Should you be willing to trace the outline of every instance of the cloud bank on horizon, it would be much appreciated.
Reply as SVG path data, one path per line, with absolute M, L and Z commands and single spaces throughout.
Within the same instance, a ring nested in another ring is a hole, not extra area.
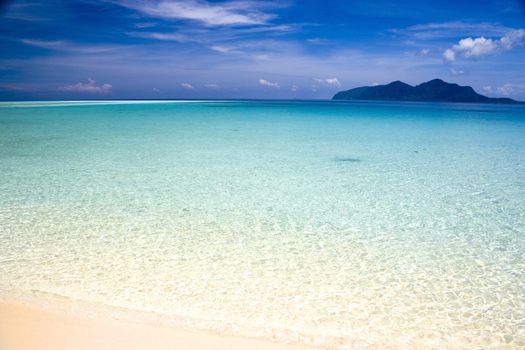
M 479 93 L 525 99 L 525 73 L 525 38 L 525 8 L 520 0 L 505 0 L 490 2 L 435 0 L 426 1 L 402 0 L 394 3 L 384 0 L 370 1 L 257 0 L 53 0 L 46 2 L 27 0 L 0 2 L 0 99 L 159 98 L 329 98 L 338 90 L 399 80 L 414 84 L 436 78 L 473 86 Z
M 89 78 L 87 83 L 80 82 L 72 85 L 67 85 L 61 88 L 62 91 L 71 92 L 82 92 L 102 94 L 103 93 L 107 93 L 111 91 L 112 85 L 108 83 L 97 86 L 95 80 Z

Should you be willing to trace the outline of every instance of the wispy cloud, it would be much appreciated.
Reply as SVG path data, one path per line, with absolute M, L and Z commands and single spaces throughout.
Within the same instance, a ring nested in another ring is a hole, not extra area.
M 312 39 L 307 39 L 306 41 L 311 44 L 318 45 L 329 44 L 331 41 L 327 39 L 317 38 L 310 38 Z
M 265 24 L 271 19 L 276 15 L 264 11 L 269 9 L 282 6 L 276 2 L 247 0 L 239 0 L 220 2 L 220 3 L 201 0 L 188 0 L 174 1 L 164 0 L 150 1 L 128 0 L 113 1 L 120 5 L 140 12 L 146 15 L 153 17 L 168 19 L 179 19 L 196 21 L 208 26 L 249 25 L 260 25 Z
M 280 89 L 280 85 L 278 83 L 269 81 L 264 79 L 260 79 L 259 82 L 260 85 L 272 88 Z
M 506 50 L 510 50 L 511 49 L 515 46 L 520 45 L 522 44 L 525 37 L 525 29 L 517 29 L 519 30 L 514 30 L 509 32 L 499 40 L 498 45 L 499 43 L 500 47 Z
M 27 83 L 0 83 L 0 89 L 13 91 L 28 92 L 33 92 L 42 90 L 41 86 L 35 84 Z
M 300 29 L 301 25 L 270 25 L 251 27 L 215 27 L 211 28 L 206 26 L 192 25 L 187 24 L 178 28 L 176 32 L 142 31 L 132 31 L 126 32 L 127 36 L 164 41 L 172 41 L 182 43 L 197 43 L 216 51 L 224 53 L 233 51 L 250 43 L 246 40 L 253 40 L 254 36 L 259 37 L 272 37 L 286 35 L 291 33 Z
M 287 24 L 285 25 L 270 25 L 260 26 L 248 28 L 243 28 L 241 33 L 246 34 L 269 33 L 267 32 L 278 33 L 287 33 L 291 32 L 296 31 L 306 25 L 304 24 Z
M 184 82 L 180 84 L 181 87 L 188 90 L 193 90 L 195 89 L 193 85 L 192 85 L 188 83 Z
M 464 71 L 460 69 L 450 68 L 450 70 L 449 70 L 451 75 L 454 76 L 458 76 L 464 74 Z
M 319 84 L 325 86 L 338 87 L 342 86 L 337 78 L 329 78 L 323 79 L 315 78 L 314 81 Z
M 264 39 L 262 40 L 242 40 L 230 41 L 223 43 L 219 43 L 211 45 L 208 48 L 214 51 L 224 54 L 234 54 L 238 56 L 258 60 L 269 60 L 272 56 L 281 54 L 285 51 L 296 50 L 299 46 L 291 41 L 276 40 L 268 39 Z
M 451 49 L 448 49 L 444 51 L 443 55 L 443 59 L 446 61 L 450 62 L 455 60 L 456 59 L 456 55 L 455 51 Z
M 499 86 L 495 86 L 495 87 L 489 85 L 487 86 L 483 86 L 483 91 L 488 94 L 491 94 L 499 96 L 509 96 L 516 95 L 517 93 L 521 91 L 521 92 L 525 90 L 525 84 L 516 84 L 506 83 L 504 84 Z
M 214 45 L 210 46 L 210 49 L 221 53 L 229 53 L 235 50 L 235 48 L 234 47 L 230 47 L 221 45 Z
M 157 24 L 158 23 L 150 22 L 138 22 L 140 23 L 136 23 L 134 26 L 139 29 L 155 27 Z
M 66 44 L 66 42 L 61 40 L 49 41 L 38 40 L 30 39 L 21 39 L 20 41 L 23 43 L 27 45 L 39 47 L 49 49 L 59 49 L 63 48 Z
M 153 39 L 163 41 L 173 41 L 183 43 L 189 42 L 195 40 L 184 34 L 178 33 L 169 33 L 147 32 L 127 32 L 126 34 L 130 36 L 141 38 L 149 39 Z
M 7 10 L 2 17 L 7 19 L 33 22 L 38 21 L 46 21 L 50 19 L 34 13 L 39 12 L 40 8 L 45 3 L 33 2 L 14 2 L 10 5 L 8 1 L 7 4 L 2 4 L 0 1 L 0 7 L 6 5 L 7 5 Z
M 495 23 L 484 22 L 480 23 L 475 23 L 459 21 L 451 21 L 449 22 L 438 22 L 419 24 L 400 29 L 391 29 L 390 32 L 400 35 L 406 35 L 414 38 L 423 40 L 436 39 L 453 38 L 472 35 L 497 36 L 503 35 L 512 29 Z
M 510 50 L 516 46 L 522 44 L 525 37 L 525 29 L 517 29 L 509 32 L 499 39 L 494 40 L 490 38 L 481 37 L 475 38 L 468 37 L 459 41 L 458 44 L 454 45 L 450 48 L 444 51 L 443 56 L 444 60 L 448 62 L 455 61 L 458 55 L 461 55 L 465 58 L 477 58 L 497 53 L 498 52 Z
M 497 91 L 501 94 L 507 96 L 512 94 L 514 90 L 512 84 L 507 83 L 497 88 Z
M 492 86 L 483 86 L 483 90 L 487 93 L 492 93 L 493 91 Z
M 90 78 L 89 78 L 87 83 L 80 82 L 72 85 L 67 85 L 60 88 L 61 91 L 74 92 L 99 93 L 107 93 L 111 91 L 113 85 L 107 83 L 100 85 L 96 85 L 96 81 Z
M 82 44 L 78 44 L 63 40 L 48 40 L 26 39 L 20 39 L 19 41 L 27 45 L 51 50 L 66 51 L 78 53 L 99 53 L 117 50 L 122 46 L 114 45 L 98 45 Z

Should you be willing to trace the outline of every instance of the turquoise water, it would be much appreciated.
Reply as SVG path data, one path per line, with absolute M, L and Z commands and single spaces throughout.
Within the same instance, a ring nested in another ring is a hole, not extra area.
M 223 101 L 100 102 L 0 103 L 0 296 L 46 295 L 119 308 L 188 327 L 338 348 L 417 349 L 523 349 L 525 345 L 525 107 L 515 106 L 452 104 Z

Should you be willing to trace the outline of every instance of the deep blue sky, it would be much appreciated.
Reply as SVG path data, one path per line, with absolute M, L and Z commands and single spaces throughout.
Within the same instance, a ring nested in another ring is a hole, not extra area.
M 329 98 L 338 90 L 399 80 L 415 84 L 434 78 L 473 86 L 478 92 L 491 96 L 507 96 L 525 100 L 525 2 L 516 0 L 486 1 L 431 0 L 371 1 L 258 0 L 222 1 L 188 0 L 92 0 L 0 1 L 0 99 L 169 98 Z

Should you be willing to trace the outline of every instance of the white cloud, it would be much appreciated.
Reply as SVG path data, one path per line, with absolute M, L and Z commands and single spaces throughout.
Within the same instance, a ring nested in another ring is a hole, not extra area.
M 93 58 L 77 51 L 52 52 L 40 57 L 14 60 L 0 59 L 0 66 L 13 68 L 34 76 L 33 83 L 42 83 L 41 72 L 53 71 L 68 84 L 86 80 L 67 80 L 73 66 L 83 76 L 98 79 L 97 84 L 120 82 L 156 96 L 151 90 L 154 86 L 160 89 L 163 95 L 177 96 L 177 92 L 194 93 L 201 90 L 209 92 L 209 96 L 224 96 L 242 98 L 253 97 L 257 92 L 265 89 L 280 97 L 329 98 L 333 95 L 335 88 L 328 88 L 316 82 L 312 78 L 336 78 L 348 88 L 377 82 L 389 82 L 397 79 L 410 70 L 412 81 L 425 81 L 429 75 L 449 74 L 449 67 L 460 68 L 471 74 L 465 65 L 455 64 L 445 67 L 421 65 L 421 58 L 414 55 L 386 55 L 373 51 L 342 46 L 333 50 L 312 52 L 304 49 L 304 42 L 275 38 L 222 41 L 218 35 L 226 31 L 239 31 L 239 28 L 204 28 L 212 36 L 211 40 L 195 54 L 195 50 L 177 50 L 175 55 L 173 45 L 127 45 L 109 53 L 100 54 Z M 492 71 L 492 75 L 484 81 L 479 81 L 477 86 L 491 85 L 495 88 L 507 82 L 517 84 L 517 76 L 510 71 Z M 217 44 L 232 47 L 247 54 L 229 54 L 217 59 L 217 54 L 206 47 Z M 280 89 L 266 88 L 258 84 L 261 77 L 280 84 Z M 218 83 L 223 88 L 212 95 L 212 90 L 204 87 L 204 83 Z M 525 90 L 514 87 L 513 95 L 524 100 Z M 252 60 L 253 54 L 267 54 L 271 60 Z M 194 84 L 195 90 L 185 90 L 178 85 L 183 82 Z M 184 33 L 193 38 L 198 31 L 193 29 Z M 128 89 L 122 91 L 119 86 L 119 96 L 125 99 Z M 296 93 L 290 91 L 293 83 L 301 87 Z M 52 84 L 48 89 L 56 90 L 60 84 Z M 117 86 L 113 86 L 112 94 L 117 92 Z M 313 93 L 311 84 L 318 85 Z M 513 61 L 519 68 L 520 62 Z M 334 66 L 339 72 L 336 76 Z
M 514 30 L 509 32 L 499 39 L 494 40 L 490 38 L 481 37 L 475 38 L 467 37 L 469 38 L 462 39 L 455 45 L 444 51 L 443 56 L 444 60 L 450 62 L 456 60 L 458 54 L 466 58 L 476 58 L 492 54 L 506 50 L 510 50 L 514 47 L 521 44 L 525 36 L 525 30 L 520 29 L 518 30 Z
M 421 49 L 417 54 L 417 56 L 427 56 L 429 54 L 430 50 L 425 48 L 426 49 Z
M 299 90 L 299 86 L 295 84 L 293 86 L 292 84 L 291 91 L 293 92 L 297 92 Z
M 220 89 L 220 86 L 218 84 L 214 84 L 213 83 L 209 84 L 204 84 L 205 87 L 211 89 Z
M 209 48 L 211 49 L 218 52 L 223 53 L 228 53 L 234 50 L 234 48 L 220 45 L 214 45 Z
M 451 75 L 456 76 L 458 76 L 464 74 L 464 71 L 459 69 L 451 68 L 450 67 L 450 71 Z
M 455 60 L 456 56 L 455 52 L 451 49 L 448 49 L 444 51 L 443 56 L 445 60 L 450 62 Z
M 499 93 L 502 95 L 508 96 L 514 92 L 513 86 L 512 85 L 507 83 L 508 84 L 504 84 L 504 85 L 497 88 L 498 93 Z
M 525 85 L 506 83 L 505 84 L 495 87 L 497 86 L 492 86 L 488 85 L 483 87 L 483 91 L 489 94 L 492 94 L 498 96 L 509 96 L 518 94 L 521 91 L 525 90 Z
M 509 32 L 499 40 L 499 43 L 502 48 L 506 50 L 510 50 L 515 46 L 520 45 L 523 41 L 525 37 L 525 30 L 523 29 L 517 29 L 519 30 L 514 30 Z
M 189 90 L 193 90 L 195 89 L 194 86 L 188 83 L 184 82 L 185 83 L 180 83 L 180 86 L 185 89 Z
M 483 37 L 473 39 L 471 38 L 467 38 L 460 40 L 458 44 L 453 46 L 453 51 L 461 53 L 467 58 L 472 57 L 477 57 L 487 55 L 492 53 L 497 50 L 497 43 L 491 39 L 487 39 Z
M 191 20 L 199 22 L 209 26 L 242 25 L 255 25 L 266 24 L 274 15 L 263 12 L 264 9 L 280 6 L 275 3 L 267 1 L 245 0 L 235 0 L 218 3 L 201 0 L 187 0 L 173 1 L 165 0 L 149 1 L 127 0 L 116 0 L 116 4 L 136 10 L 150 16 L 171 19 L 180 19 Z
M 277 83 L 269 81 L 264 79 L 260 79 L 259 82 L 260 85 L 269 87 L 279 89 L 280 87 L 281 86 Z
M 325 86 L 329 86 L 340 87 L 341 85 L 337 78 L 334 78 L 320 79 L 317 78 L 313 80 L 320 84 Z
M 67 85 L 60 88 L 60 90 L 70 92 L 77 92 L 98 93 L 107 93 L 111 91 L 113 85 L 109 84 L 96 85 L 96 81 L 90 78 L 89 78 L 87 83 L 80 82 L 76 84 L 72 85 Z

